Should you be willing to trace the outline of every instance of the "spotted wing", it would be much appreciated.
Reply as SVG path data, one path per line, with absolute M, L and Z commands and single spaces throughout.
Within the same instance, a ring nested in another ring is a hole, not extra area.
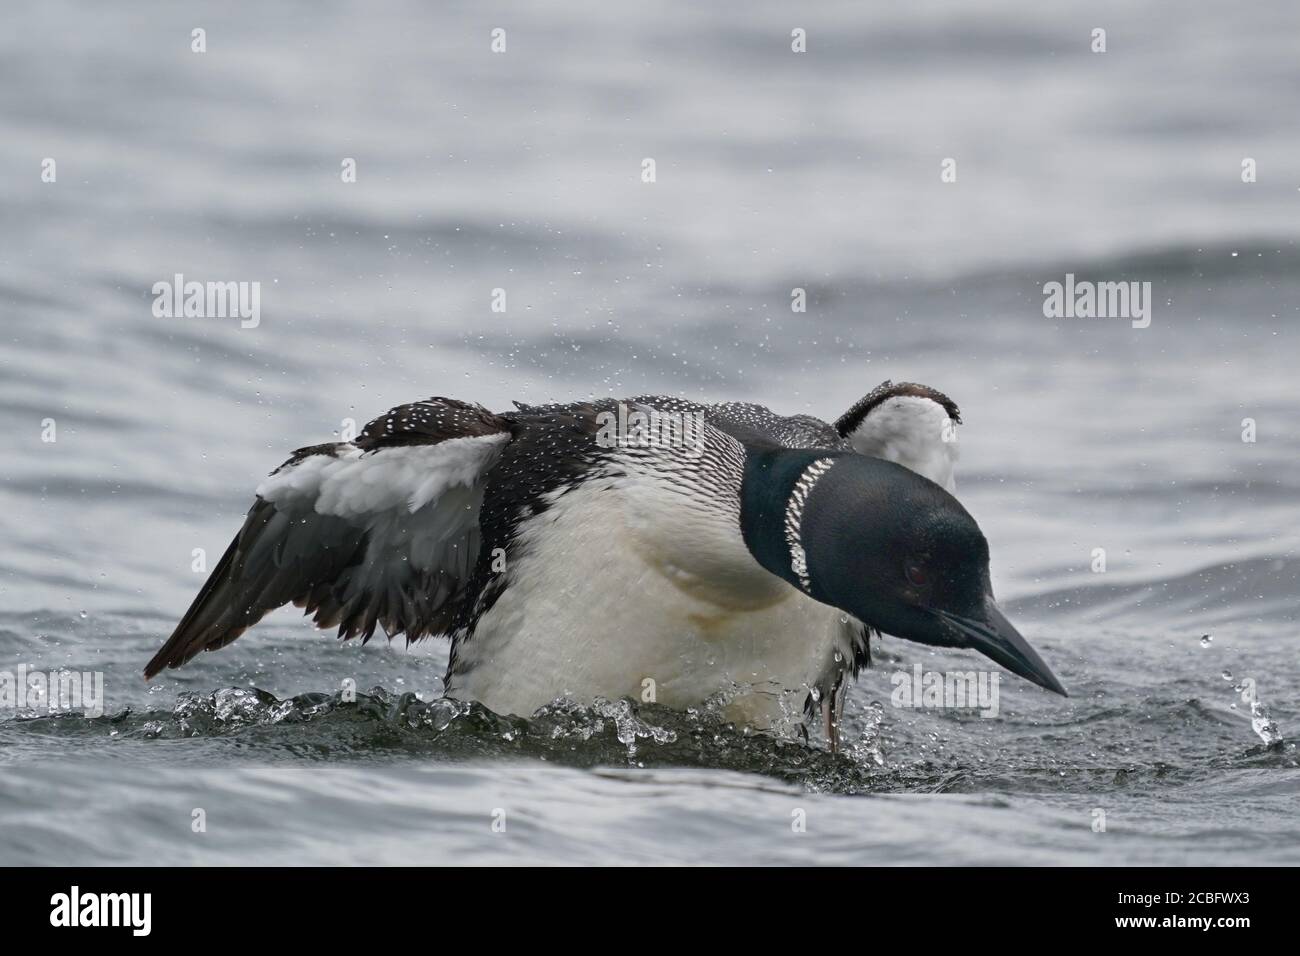
M 261 483 L 244 525 L 169 639 L 145 668 L 146 679 L 169 667 L 179 667 L 200 652 L 228 645 L 271 610 L 291 602 L 306 609 L 319 627 L 338 627 L 340 636 L 370 638 L 379 624 L 389 636 L 405 632 L 408 642 L 447 631 L 478 557 L 480 542 L 478 519 L 486 476 L 511 438 L 511 422 L 476 406 L 442 397 L 397 407 L 369 424 L 355 441 L 303 448 Z

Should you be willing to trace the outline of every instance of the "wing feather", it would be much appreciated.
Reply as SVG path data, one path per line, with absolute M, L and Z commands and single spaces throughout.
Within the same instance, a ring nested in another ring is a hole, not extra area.
M 390 636 L 405 632 L 408 642 L 449 630 L 455 603 L 469 583 L 481 542 L 478 519 L 487 474 L 512 436 L 512 423 L 477 406 L 449 399 L 435 398 L 397 408 L 368 425 L 356 441 L 303 448 L 263 481 L 243 525 L 169 639 L 145 667 L 146 679 L 169 667 L 179 667 L 199 653 L 228 645 L 270 611 L 291 602 L 305 609 L 319 627 L 338 627 L 340 637 L 370 639 L 378 625 Z

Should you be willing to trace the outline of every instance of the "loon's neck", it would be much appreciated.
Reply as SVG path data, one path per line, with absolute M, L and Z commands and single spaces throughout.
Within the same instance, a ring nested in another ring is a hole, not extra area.
M 844 452 L 813 449 L 770 448 L 766 449 L 750 449 L 747 455 L 741 491 L 741 529 L 746 546 L 762 567 L 818 600 L 825 600 L 808 574 L 807 560 L 801 526 L 809 495 L 817 483 Z

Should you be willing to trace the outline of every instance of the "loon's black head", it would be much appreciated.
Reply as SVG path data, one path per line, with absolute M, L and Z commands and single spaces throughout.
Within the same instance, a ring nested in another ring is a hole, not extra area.
M 976 649 L 1014 673 L 1063 696 L 1067 692 L 1040 657 L 1004 616 L 994 601 L 990 584 L 988 543 L 975 521 L 955 498 L 938 485 L 895 463 L 856 454 L 772 449 L 748 455 L 742 498 L 742 525 L 747 546 L 762 565 L 820 601 L 840 608 L 880 631 L 922 644 Z

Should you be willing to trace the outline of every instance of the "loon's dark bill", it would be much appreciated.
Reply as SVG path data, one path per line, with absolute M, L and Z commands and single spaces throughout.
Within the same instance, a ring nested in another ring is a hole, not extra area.
M 986 598 L 984 608 L 985 620 L 981 621 L 940 610 L 935 612 L 945 621 L 960 632 L 967 642 L 966 646 L 975 649 L 1014 673 L 1046 689 L 1067 697 L 1068 693 L 1044 661 L 1003 614 L 992 598 Z

